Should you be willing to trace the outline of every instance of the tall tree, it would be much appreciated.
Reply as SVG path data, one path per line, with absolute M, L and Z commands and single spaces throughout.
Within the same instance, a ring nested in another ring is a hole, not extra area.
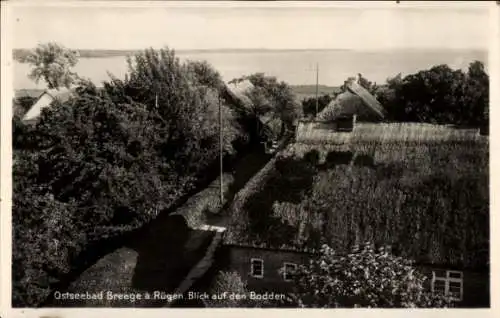
M 388 79 L 386 85 L 378 90 L 378 98 L 385 107 L 391 120 L 398 121 L 423 122 L 480 126 L 488 125 L 489 89 L 489 77 L 484 68 L 483 62 L 475 61 L 470 64 L 467 72 L 452 69 L 447 65 L 437 65 L 427 70 L 423 70 L 402 78 L 400 74 L 393 78 Z
M 489 121 L 489 77 L 485 70 L 484 64 L 479 61 L 475 61 L 470 64 L 466 75 L 464 92 L 462 104 L 465 109 L 464 112 L 464 120 L 473 125 L 488 125 Z
M 272 76 L 267 76 L 263 73 L 255 73 L 232 81 L 249 80 L 258 92 L 254 94 L 259 95 L 263 95 L 267 100 L 270 106 L 269 113 L 272 116 L 281 120 L 281 130 L 279 135 L 283 135 L 287 130 L 291 130 L 295 121 L 302 116 L 302 112 L 301 105 L 298 101 L 290 85 L 283 81 L 278 81 L 276 77 Z
M 40 44 L 40 45 L 25 56 L 21 57 L 21 62 L 30 64 L 33 67 L 29 77 L 38 83 L 42 78 L 47 84 L 48 88 L 70 87 L 78 78 L 77 74 L 70 69 L 78 63 L 78 53 L 54 42 Z
M 302 102 L 303 114 L 306 116 L 315 116 L 316 114 L 316 99 L 315 97 L 311 97 L 303 100 Z M 331 95 L 327 94 L 323 95 L 318 97 L 318 113 L 322 111 L 325 107 L 329 105 L 333 98 Z

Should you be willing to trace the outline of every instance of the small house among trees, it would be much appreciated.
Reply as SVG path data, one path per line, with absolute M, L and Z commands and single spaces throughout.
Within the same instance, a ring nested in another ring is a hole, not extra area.
M 41 114 L 42 110 L 50 106 L 54 101 L 58 101 L 63 103 L 69 100 L 74 93 L 73 90 L 65 87 L 55 89 L 50 89 L 46 90 L 38 97 L 33 105 L 26 113 L 23 117 L 23 121 L 27 123 L 31 123 L 37 120 Z

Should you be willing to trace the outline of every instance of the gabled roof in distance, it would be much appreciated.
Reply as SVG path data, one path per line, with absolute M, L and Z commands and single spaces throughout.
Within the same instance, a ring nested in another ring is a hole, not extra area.
M 34 104 L 26 113 L 23 118 L 24 121 L 29 121 L 36 120 L 40 116 L 42 109 L 48 107 L 55 100 L 62 102 L 68 101 L 73 94 L 75 90 L 68 88 L 64 87 L 62 88 L 45 90 L 38 98 Z

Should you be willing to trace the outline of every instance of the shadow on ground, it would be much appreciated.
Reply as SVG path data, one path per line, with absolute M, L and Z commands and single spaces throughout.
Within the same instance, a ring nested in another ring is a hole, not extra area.
M 177 215 L 159 219 L 146 230 L 143 234 L 140 241 L 135 242 L 131 242 L 131 248 L 135 250 L 138 254 L 137 262 L 132 280 L 132 288 L 143 291 L 173 291 L 196 263 L 203 257 L 206 247 L 210 244 L 210 240 L 213 236 L 212 232 L 205 231 L 193 230 L 188 227 L 182 217 Z

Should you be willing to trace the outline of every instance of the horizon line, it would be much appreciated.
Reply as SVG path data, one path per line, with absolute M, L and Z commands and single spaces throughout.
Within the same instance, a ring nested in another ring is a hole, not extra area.
M 185 51 L 192 51 L 190 52 L 199 51 L 388 51 L 395 50 L 393 51 L 408 50 L 459 50 L 482 51 L 488 51 L 488 48 L 472 47 L 468 48 L 464 47 L 407 47 L 381 48 L 226 48 L 189 48 L 177 49 L 166 45 L 160 48 L 149 46 L 150 47 L 136 48 L 121 48 L 117 49 L 113 48 L 75 48 L 65 47 L 73 50 L 82 51 L 113 51 L 117 52 L 122 51 L 143 51 L 152 48 L 156 50 L 168 48 L 178 52 Z M 37 46 L 30 48 L 14 48 L 11 50 L 31 50 Z

